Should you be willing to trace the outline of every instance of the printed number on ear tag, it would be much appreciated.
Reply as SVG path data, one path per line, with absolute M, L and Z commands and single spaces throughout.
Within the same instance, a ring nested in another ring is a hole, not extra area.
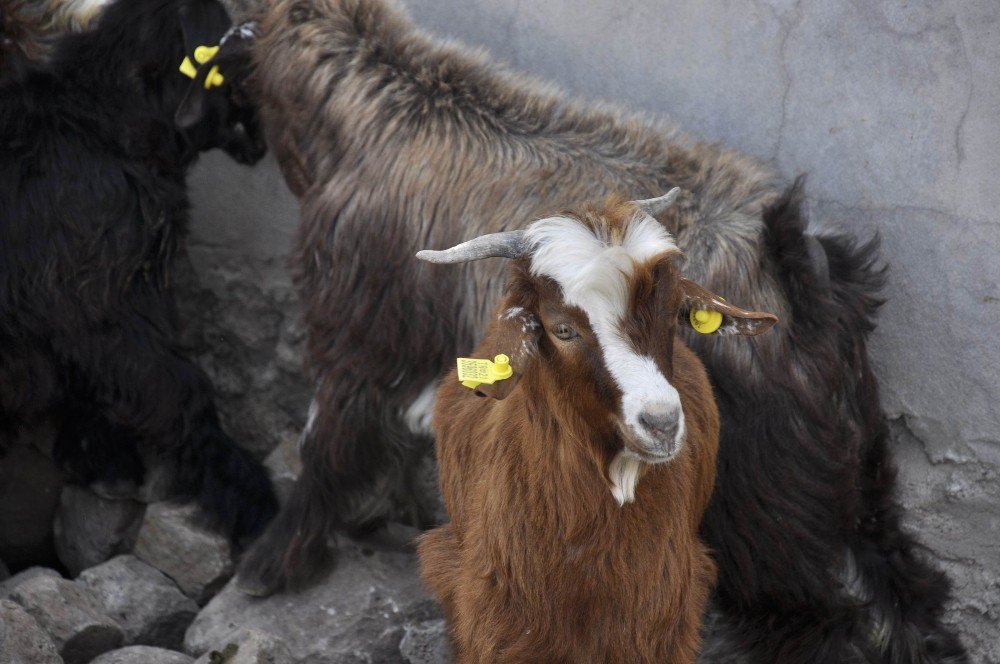
M 483 383 L 491 384 L 511 377 L 513 372 L 509 362 L 509 357 L 503 354 L 497 354 L 492 361 L 483 359 L 463 358 L 457 358 L 458 379 L 464 386 L 474 389 Z

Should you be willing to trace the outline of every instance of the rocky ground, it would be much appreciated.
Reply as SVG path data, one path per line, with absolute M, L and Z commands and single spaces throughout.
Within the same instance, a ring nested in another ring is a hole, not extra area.
M 61 488 L 51 535 L 61 571 L 36 565 L 11 575 L 0 562 L 0 661 L 4 664 L 292 664 L 387 663 L 430 664 L 448 661 L 444 624 L 437 607 L 420 585 L 412 542 L 417 532 L 399 525 L 366 541 L 340 540 L 338 565 L 324 580 L 304 592 L 257 599 L 245 596 L 233 586 L 234 555 L 225 539 L 199 526 L 194 507 L 155 500 L 155 492 L 140 490 L 128 498 L 108 499 L 83 486 L 67 485 Z M 298 467 L 293 445 L 287 440 L 266 461 L 281 492 L 289 487 Z

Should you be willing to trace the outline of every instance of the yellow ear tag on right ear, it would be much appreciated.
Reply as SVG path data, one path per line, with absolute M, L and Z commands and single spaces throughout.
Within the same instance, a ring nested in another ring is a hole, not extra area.
M 457 358 L 458 379 L 464 386 L 474 389 L 483 383 L 492 384 L 498 381 L 510 378 L 513 372 L 509 362 L 509 357 L 503 354 L 497 354 L 492 361 L 483 359 Z
M 195 48 L 194 55 L 195 60 L 200 64 L 204 64 L 214 57 L 220 49 L 219 45 L 213 46 L 202 45 Z
M 723 319 L 721 312 L 712 310 L 698 309 L 691 309 L 690 314 L 690 322 L 693 328 L 698 332 L 704 334 L 712 334 L 721 327 Z

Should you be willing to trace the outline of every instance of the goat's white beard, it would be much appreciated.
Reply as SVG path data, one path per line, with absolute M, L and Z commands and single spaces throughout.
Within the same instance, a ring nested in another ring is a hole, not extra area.
M 635 490 L 638 482 L 641 460 L 629 451 L 621 450 L 609 464 L 608 474 L 612 485 L 611 491 L 613 496 L 620 506 L 635 500 Z

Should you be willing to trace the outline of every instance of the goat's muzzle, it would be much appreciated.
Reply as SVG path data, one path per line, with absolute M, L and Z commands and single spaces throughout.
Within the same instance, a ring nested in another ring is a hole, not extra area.
M 640 412 L 631 427 L 640 428 L 642 431 L 631 431 L 626 446 L 646 463 L 660 463 L 668 461 L 675 457 L 682 447 L 685 431 L 683 412 L 676 404 L 666 403 L 655 403 L 647 406 Z

